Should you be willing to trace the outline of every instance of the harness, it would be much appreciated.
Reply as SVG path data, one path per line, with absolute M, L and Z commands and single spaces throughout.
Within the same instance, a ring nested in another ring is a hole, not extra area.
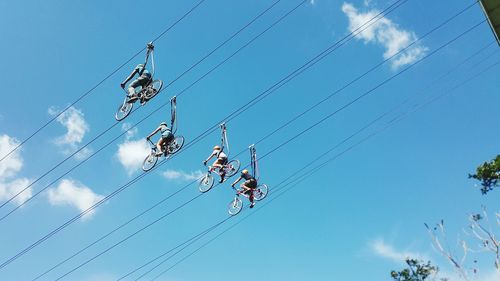
M 254 179 L 258 180 L 258 179 L 260 175 L 258 167 L 258 163 L 257 158 L 255 145 L 253 144 L 249 146 L 249 148 L 251 159 L 251 169 L 252 175 Z
M 173 96 L 170 101 L 171 103 L 171 125 L 170 127 L 173 134 L 175 135 L 175 134 L 177 130 L 177 120 L 176 103 L 176 96 Z

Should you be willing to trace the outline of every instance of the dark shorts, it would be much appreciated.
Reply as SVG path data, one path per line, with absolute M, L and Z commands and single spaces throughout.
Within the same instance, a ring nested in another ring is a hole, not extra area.
M 216 164 L 222 165 L 226 165 L 228 162 L 228 158 L 226 157 L 222 157 L 224 158 L 218 158 L 215 163 Z
M 163 137 L 161 138 L 167 141 L 167 143 L 170 143 L 174 138 L 174 137 L 173 133 L 169 132 L 167 133 L 163 133 L 161 137 Z
M 257 181 L 254 179 L 249 179 L 251 180 L 246 180 L 244 183 L 244 184 L 246 187 L 254 189 L 257 188 Z
M 147 75 L 144 74 L 142 75 L 133 81 L 130 85 L 130 87 L 137 88 L 138 86 L 145 87 L 149 84 L 151 80 L 151 74 Z

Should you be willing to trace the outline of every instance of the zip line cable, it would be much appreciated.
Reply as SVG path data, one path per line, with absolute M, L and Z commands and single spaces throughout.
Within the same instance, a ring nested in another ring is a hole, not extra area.
M 402 120 L 404 118 L 393 119 L 393 120 L 387 124 L 387 126 L 380 130 L 375 133 L 373 133 L 363 139 L 354 145 L 344 150 L 328 160 L 310 170 L 310 171 L 306 173 L 282 187 L 276 189 L 275 193 L 281 189 L 290 186 L 290 187 L 284 190 L 284 191 L 272 198 L 260 207 L 223 231 L 205 243 L 194 250 L 170 267 L 163 271 L 158 275 L 151 280 L 155 280 L 179 264 L 183 261 L 190 257 L 215 240 L 235 227 L 252 215 L 266 206 L 273 201 L 292 189 L 317 172 L 328 164 L 357 146 L 365 142 L 376 135 L 380 133 L 391 126 Z M 498 61 L 480 73 L 469 79 L 463 83 L 455 87 L 446 94 L 448 94 L 455 89 L 462 86 L 467 83 L 481 75 L 481 74 L 494 67 L 500 65 L 500 61 Z M 194 244 L 195 241 L 190 241 L 188 245 Z M 421 106 L 422 108 L 429 104 L 425 104 Z M 287 181 L 289 179 L 284 179 L 282 183 Z M 441 97 L 445 96 L 445 94 L 440 96 Z M 307 164 L 304 168 L 309 166 Z M 209 233 L 201 235 L 204 236 Z
M 288 189 L 292 188 L 316 172 L 330 162 L 354 148 L 356 146 L 366 141 L 375 135 L 386 129 L 383 129 L 371 134 L 359 142 L 333 157 L 307 172 L 301 176 L 286 185 L 294 184 Z M 396 107 L 390 111 L 383 114 L 348 137 L 338 144 L 316 158 L 312 161 L 296 172 L 291 175 L 294 175 L 303 170 L 311 165 L 338 147 L 363 131 L 388 114 L 396 109 Z M 151 280 L 154 280 L 196 252 L 214 240 L 219 237 L 233 227 L 230 228 L 218 235 L 214 238 L 200 247 L 178 262 L 156 277 Z M 452 88 L 449 92 L 450 92 L 478 77 L 481 73 Z M 386 128 L 401 120 L 401 118 L 397 118 L 390 121 Z M 497 65 L 500 64 L 500 61 L 499 61 L 482 72 L 484 72 Z M 277 187 L 285 182 L 292 177 L 288 177 L 276 186 Z M 475 56 L 479 52 L 475 52 L 471 57 Z M 274 191 L 274 192 L 278 192 L 279 188 Z M 405 100 L 401 105 L 407 102 Z M 483 50 L 487 48 L 482 48 Z M 425 103 L 422 107 L 426 105 Z M 270 153 L 274 151 L 273 149 Z M 193 244 L 193 242 L 189 244 Z
M 457 40 L 487 21 L 483 20 L 469 28 L 452 39 L 431 52 L 408 66 L 395 74 L 386 79 L 377 85 L 333 112 L 324 117 L 309 127 L 298 133 L 298 134 L 279 145 L 261 157 L 261 159 L 279 149 L 285 145 L 292 141 L 297 137 L 307 132 L 323 122 L 337 114 L 358 101 L 372 93 L 381 87 L 409 70 L 419 63 L 435 54 L 444 48 Z
M 183 247 L 179 249 L 174 253 L 167 257 L 165 260 L 168 260 L 174 257 L 181 252 L 186 249 L 191 245 L 196 242 L 209 233 L 214 230 L 219 226 L 223 224 L 227 221 L 231 219 L 231 217 L 226 217 L 225 219 L 212 226 L 209 230 L 204 232 L 198 236 L 196 238 L 186 242 Z M 153 269 L 147 271 L 137 278 L 134 280 L 138 280 L 146 275 L 151 271 L 160 266 L 165 262 L 163 261 L 162 260 L 159 264 L 154 266 Z M 165 252 L 164 254 L 157 257 L 157 260 L 167 254 Z M 149 264 L 144 264 L 143 267 L 148 265 Z M 141 268 L 136 269 L 140 271 Z M 134 273 L 135 272 L 131 272 L 130 274 Z M 118 279 L 118 280 L 122 280 L 123 278 L 122 279 Z M 169 252 L 171 252 L 174 250 L 172 249 L 173 250 Z
M 295 175 L 307 168 L 327 154 L 337 148 L 344 143 L 366 129 L 379 120 L 407 102 L 407 99 L 397 107 L 381 115 L 368 124 L 363 127 L 335 146 L 318 156 L 314 160 L 307 164 L 302 168 L 291 174 Z M 468 79 L 462 83 L 449 90 L 448 93 L 462 86 L 467 83 L 476 78 L 486 71 L 499 64 L 500 64 L 500 61 L 496 62 L 496 63 L 484 70 L 480 73 Z M 456 70 L 460 66 L 475 56 L 479 53 L 483 51 L 493 43 L 496 41 L 493 42 L 482 48 L 470 56 L 462 62 L 456 66 L 451 69 Z M 286 185 L 295 184 L 288 189 L 291 189 L 299 183 L 303 181 L 306 177 L 310 176 L 310 173 L 306 173 Z M 273 193 L 279 192 L 281 188 L 277 188 L 290 179 L 292 176 L 288 177 L 273 188 Z M 120 280 L 126 277 L 147 265 L 151 263 L 158 258 L 156 258 L 126 275 L 117 280 Z M 235 226 L 248 218 L 248 216 L 255 214 L 255 212 L 253 212 L 225 231 L 216 237 L 220 236 L 224 233 Z M 205 244 L 187 256 L 190 256 L 209 243 L 205 243 Z M 262 205 L 263 206 L 255 211 L 259 210 L 269 203 L 271 202 L 266 200 L 266 204 Z M 448 72 L 439 78 L 440 79 L 445 77 L 450 73 Z M 427 103 L 420 107 L 424 107 L 429 104 Z M 162 262 L 163 263 L 170 259 L 170 257 Z M 313 167 L 312 171 L 316 171 L 317 169 Z M 188 244 L 192 244 L 196 241 L 193 241 Z M 281 195 L 277 195 L 278 198 Z M 212 239 L 211 242 L 216 239 Z M 274 197 L 271 201 L 275 199 Z M 437 81 L 431 82 L 433 83 Z M 149 272 L 153 270 L 147 271 Z
M 215 48 L 207 54 L 204 56 L 194 64 L 183 72 L 176 78 L 171 81 L 166 87 L 170 86 L 171 85 L 190 71 L 214 53 L 233 39 L 260 18 L 278 4 L 281 0 L 276 0 L 276 1 L 271 4 L 271 5 L 261 12 L 254 18 L 249 22 L 234 33 L 228 38 L 221 43 Z
M 384 113 L 360 129 L 351 135 L 335 146 L 325 152 L 319 156 L 309 163 L 304 166 L 309 167 L 315 162 L 330 152 L 360 133 L 396 109 L 396 108 Z M 147 265 L 151 263 L 170 252 L 174 250 L 175 248 L 160 256 L 133 271 L 119 279 L 120 280 L 126 277 Z M 482 73 L 480 73 L 451 89 L 450 92 L 478 77 Z M 311 171 L 301 176 L 297 179 L 293 180 L 290 184 L 297 181 L 301 181 L 301 178 L 306 177 L 313 171 L 318 170 L 314 167 Z M 278 192 L 280 188 L 277 188 L 285 182 L 290 179 L 290 176 L 277 185 L 274 192 Z M 294 176 L 301 171 L 305 169 L 303 168 L 291 174 Z M 494 66 L 499 65 L 500 61 L 499 61 L 487 69 L 487 70 Z M 184 244 L 188 242 L 189 240 L 176 247 L 177 248 Z M 403 104 L 407 102 L 405 101 L 397 107 L 404 105 Z M 331 159 L 325 162 L 331 162 L 334 159 Z M 195 242 L 196 241 L 190 242 L 188 246 Z M 342 153 L 342 154 L 346 152 L 351 149 L 349 149 Z M 391 123 L 395 120 L 397 121 L 397 119 L 393 119 Z M 427 105 L 425 103 L 422 107 Z M 337 155 L 336 158 L 341 155 Z M 167 259 L 169 259 L 173 256 L 171 256 Z M 476 52 L 473 56 L 477 54 Z M 186 245 L 183 249 L 187 247 Z M 359 145 L 361 143 L 355 145 Z
M 247 46 L 257 38 L 267 31 L 273 26 L 279 22 L 300 6 L 307 1 L 302 1 L 296 7 L 286 14 L 279 19 L 268 28 L 255 37 L 242 47 L 234 53 L 227 59 L 223 61 L 213 68 L 199 79 L 195 81 L 195 83 L 200 81 L 202 77 L 203 78 L 210 73 L 215 69 L 224 63 L 230 58 Z M 399 0 L 391 5 L 383 11 L 381 12 L 351 33 L 352 34 L 360 29 L 366 25 L 366 23 L 370 23 L 368 27 L 372 24 L 371 21 L 375 19 L 375 22 L 379 20 L 379 15 L 387 14 L 391 12 L 400 6 L 408 0 L 404 0 L 403 2 L 399 3 L 399 2 L 403 0 Z M 217 123 L 217 124 L 208 129 L 200 135 L 193 140 L 197 142 L 199 138 L 203 138 L 207 136 L 220 122 Z M 0 222 L 1 221 L 21 207 L 19 206 L 13 210 L 6 215 L 0 218 Z M 253 101 L 253 100 L 238 109 L 245 111 L 250 107 L 244 108 Z M 165 106 L 170 103 L 165 103 L 153 111 L 155 112 L 160 111 L 161 107 Z M 131 130 L 136 126 L 133 126 L 121 134 L 122 135 L 126 134 L 126 133 Z M 143 118 L 139 123 L 153 114 L 151 112 L 147 117 Z M 89 156 L 86 160 L 95 155 L 97 151 Z M 50 187 L 48 184 L 42 191 L 43 191 Z M 22 192 L 28 188 L 26 188 L 16 195 L 17 196 Z M 66 174 L 73 170 L 77 167 L 75 167 L 66 173 Z M 31 200 L 34 196 L 31 196 L 27 201 Z M 42 193 L 41 192 L 37 192 L 35 196 Z M 271 88 L 280 83 L 281 81 L 271 87 Z M 339 41 L 333 45 L 333 46 L 337 45 Z M 187 88 L 180 93 L 181 95 Z M 106 146 L 110 145 L 112 143 L 108 143 Z M 366 26 L 363 30 L 359 31 L 360 32 L 367 28 Z M 319 55 L 317 57 L 313 58 L 314 61 Z M 79 149 L 82 150 L 85 146 Z M 399 5 L 395 6 L 398 2 Z M 328 49 L 332 48 L 331 45 Z M 252 106 L 256 103 L 249 105 Z M 286 83 L 290 81 L 290 78 Z M 192 83 L 188 88 L 192 86 Z M 116 124 L 112 126 L 114 126 L 118 123 L 114 123 Z M 394 8 L 391 10 L 389 9 Z M 320 53 L 323 54 L 324 52 Z M 98 150 L 101 151 L 102 149 Z M 238 115 L 242 112 L 239 113 Z M 78 166 L 82 163 L 79 164 Z M 0 268 L 1 270 L 1 265 Z
M 93 210 L 99 206 L 106 201 L 113 197 L 133 184 L 139 180 L 147 174 L 143 173 L 124 185 L 120 187 L 104 198 L 95 204 L 71 219 L 26 248 L 7 261 L 0 265 L 0 269 L 1 269 L 29 251 L 40 244 L 47 239 L 74 222 L 89 212 Z M 177 155 L 188 148 L 193 144 L 199 141 L 204 137 L 205 137 L 216 129 L 217 127 L 210 129 L 206 130 L 202 135 L 196 138 L 182 150 L 175 155 Z M 156 166 L 153 169 L 160 167 L 165 163 L 165 159 Z M 289 12 L 284 16 L 279 19 L 275 24 L 283 19 L 291 13 Z M 293 9 L 293 10 L 297 10 L 298 6 Z M 305 1 L 300 2 L 305 4 Z M 160 108 L 156 109 L 159 110 Z
M 351 138 L 358 134 L 378 121 L 389 113 L 385 113 L 360 129 L 349 137 L 345 139 L 340 143 L 333 147 L 333 148 L 322 154 L 322 156 L 326 154 L 337 147 L 346 142 Z M 172 249 L 158 256 L 137 268 L 118 279 L 121 280 L 125 278 L 146 266 L 152 263 L 165 255 L 173 250 Z M 140 278 L 145 276 L 145 275 L 161 265 L 175 256 L 175 254 L 168 257 L 164 260 L 145 273 L 135 280 L 139 280 Z M 182 243 L 182 245 L 189 243 L 182 248 L 186 248 L 196 242 L 191 239 Z M 288 179 L 286 179 L 281 182 L 275 186 L 276 191 L 272 191 L 276 193 L 279 189 L 278 187 L 283 184 Z M 220 222 L 215 225 L 219 225 L 223 223 L 229 219 L 226 219 Z M 303 169 L 300 170 L 291 174 L 294 175 Z M 200 234 L 200 235 L 204 236 L 208 234 L 208 233 Z M 272 201 L 266 201 L 266 205 Z M 307 165 L 304 167 L 308 167 L 311 163 Z M 228 217 L 232 219 L 232 216 Z M 178 248 L 179 246 L 174 247 Z M 264 207 L 265 205 L 261 206 Z
M 115 228 L 111 231 L 107 233 L 85 247 L 58 263 L 42 273 L 33 279 L 33 281 L 37 280 L 49 273 L 60 266 L 98 243 L 129 224 L 150 211 L 164 203 L 171 198 L 176 195 L 185 190 L 185 189 L 198 181 L 198 179 L 194 181 L 187 184 L 180 189 L 171 194 L 170 194 L 161 200 L 132 218 Z
M 171 214 L 199 198 L 204 194 L 202 193 L 201 193 L 196 196 L 192 198 L 160 217 L 133 233 L 124 238 L 118 242 L 107 248 L 103 251 L 82 263 L 76 267 L 67 272 L 56 279 L 54 280 L 59 280 L 63 278 L 92 261 L 104 254 L 108 252 L 112 249 L 126 241 L 132 237 L 153 225 L 163 219 L 167 217 Z
M 141 269 L 161 258 L 169 254 L 173 251 L 181 247 L 182 246 L 188 245 L 189 247 L 193 241 L 197 241 L 202 237 L 215 229 L 229 219 L 231 218 L 229 217 L 210 227 L 194 236 L 173 248 L 165 252 L 148 262 L 139 267 L 123 276 L 118 279 L 118 280 L 122 280 L 126 278 Z M 177 252 L 170 256 L 173 256 L 179 252 Z M 185 249 L 184 247 L 180 249 Z
M 290 120 L 278 128 L 262 138 L 258 140 L 255 144 L 258 144 L 278 132 L 317 107 L 336 95 L 350 86 L 363 78 L 383 65 L 387 62 L 397 57 L 402 54 L 413 46 L 418 42 L 422 40 L 431 34 L 444 26 L 464 13 L 475 5 L 476 3 L 471 4 L 473 5 L 469 5 L 443 22 L 412 42 L 396 53 L 371 68 L 334 92 L 321 100 L 301 113 Z M 272 91 L 279 89 L 284 85 L 280 85 L 280 86 L 274 89 Z M 235 156 L 236 158 L 239 154 Z M 296 76 L 292 77 L 295 78 Z
M 331 117 L 340 111 L 351 105 L 356 101 L 377 89 L 381 86 L 385 84 L 401 74 L 405 72 L 422 61 L 428 58 L 450 44 L 468 33 L 485 21 L 479 23 L 468 29 L 435 50 L 426 56 L 417 61 L 393 76 L 385 80 L 381 83 L 364 94 L 360 96 L 346 105 L 335 111 L 306 129 L 302 131 L 298 134 L 284 142 L 262 156 L 260 159 L 263 159 L 276 151 L 293 140 L 309 131 L 318 125 Z M 109 248 L 90 259 L 58 278 L 60 279 L 64 277 L 85 265 L 91 261 L 125 241 L 126 239 L 115 244 Z M 159 219 L 143 228 L 139 231 L 134 233 L 132 236 L 145 229 L 147 227 L 159 221 Z M 194 198 L 199 198 L 200 194 Z M 128 236 L 127 239 L 131 237 L 131 236 Z M 164 216 L 160 217 L 164 219 Z
M 35 184 L 46 176 L 60 166 L 94 142 L 119 124 L 121 122 L 116 122 L 74 152 L 36 179 L 0 205 L 0 209 L 12 201 L 29 188 Z M 268 7 L 259 14 L 249 22 L 212 50 L 208 54 L 204 56 L 182 73 L 164 88 L 168 87 L 202 62 L 207 58 L 214 53 L 247 28 L 261 17 L 282 0 L 278 0 L 272 3 L 272 5 Z M 24 205 L 28 201 L 37 196 L 41 192 L 37 192 L 35 195 L 29 198 L 21 204 Z M 128 130 L 119 135 L 122 136 L 131 129 L 135 127 L 135 125 Z M 87 160 L 95 155 L 97 152 L 92 154 L 84 160 Z M 153 114 L 151 112 L 146 118 L 142 119 L 140 123 Z M 14 211 L 19 209 L 19 205 Z M 9 216 L 12 212 L 11 212 L 5 216 Z M 1 222 L 4 218 L 3 216 L 0 220 Z M 158 109 L 153 112 L 159 111 L 159 107 Z M 103 147 L 107 147 L 110 143 Z M 137 107 L 133 112 L 138 109 Z M 115 140 L 119 138 L 118 136 Z M 98 150 L 101 151 L 102 149 Z M 80 164 L 76 165 L 79 166 Z
M 128 183 L 122 186 L 89 208 L 46 235 L 0 265 L 0 269 L 1 269 L 43 242 L 81 217 L 90 211 L 96 208 L 106 201 L 113 197 L 131 185 L 139 180 L 147 174 L 144 173 L 133 179 Z M 368 21 L 361 26 L 365 27 L 367 23 L 373 24 L 373 20 L 377 21 L 381 19 L 380 15 L 388 14 L 409 0 L 399 0 L 392 4 L 384 10 Z M 218 127 L 219 124 L 225 120 L 220 121 L 210 129 L 207 130 L 194 140 L 190 143 L 192 144 L 198 141 L 208 133 L 209 133 Z M 153 169 L 160 167 L 166 161 L 162 161 L 156 166 Z M 250 102 L 245 105 L 239 108 L 246 110 L 249 108 L 244 109 Z M 289 76 L 290 76 L 297 71 L 293 71 Z M 351 34 L 360 29 L 359 27 L 356 31 L 351 32 Z M 395 5 L 399 3 L 398 7 Z M 395 8 L 391 10 L 394 6 Z M 331 48 L 330 46 L 327 50 Z M 325 52 L 324 50 L 321 54 Z M 265 92 L 261 94 L 262 96 Z M 185 148 L 183 151 L 187 149 Z
M 46 127 L 59 117 L 70 108 L 79 102 L 90 94 L 103 83 L 111 77 L 126 65 L 143 52 L 146 48 L 144 47 L 136 53 L 130 58 L 120 65 L 99 82 L 82 95 L 75 100 L 63 110 L 49 119 L 49 120 L 23 140 L 10 151 L 5 155 L 0 158 L 0 162 L 7 158 L 9 156 Z M 163 36 L 185 18 L 200 6 L 205 0 L 200 0 L 199 2 L 184 14 L 176 21 L 172 24 L 153 40 L 153 43 Z

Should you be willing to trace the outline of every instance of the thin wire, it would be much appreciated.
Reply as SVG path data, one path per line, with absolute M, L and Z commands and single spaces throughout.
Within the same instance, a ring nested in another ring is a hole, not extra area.
M 142 216 L 158 206 L 159 206 L 174 196 L 185 190 L 190 186 L 201 179 L 197 179 L 187 184 L 177 191 L 167 196 L 152 206 L 146 209 L 137 215 L 112 230 L 99 238 L 85 247 L 53 266 L 49 269 L 40 274 L 32 280 L 37 280 L 44 276 L 65 263 L 98 243 L 124 227 L 131 223 Z
M 0 265 L 0 270 L 33 248 L 37 246 L 47 239 L 66 227 L 70 224 L 77 220 L 88 212 L 98 207 L 103 203 L 141 179 L 147 174 L 143 173 L 115 191 L 98 202 L 89 208 L 65 223 L 61 226 L 51 232 L 35 242 Z M 210 128 L 197 137 L 190 144 L 194 144 L 207 135 L 212 131 L 217 128 L 220 123 L 224 121 L 224 120 L 218 122 L 211 128 Z M 378 21 L 380 16 L 398 3 L 404 3 L 409 0 L 398 0 L 387 8 L 368 21 L 369 23 L 373 20 Z M 155 169 L 165 163 L 165 161 L 161 161 L 156 167 L 152 168 Z M 362 25 L 363 27 L 366 23 Z M 242 108 L 246 106 L 245 104 Z M 291 72 L 293 73 L 297 71 Z M 325 51 L 321 52 L 324 53 Z
M 68 156 L 52 168 L 37 178 L 0 205 L 0 209 L 12 201 L 50 173 L 87 147 L 119 124 L 119 122 L 116 122 L 70 155 Z M 191 70 L 201 63 L 207 58 L 222 47 L 239 34 L 279 3 L 282 0 L 278 0 L 272 4 L 260 13 L 249 22 L 212 50 L 200 59 L 171 82 L 166 87 L 171 85 Z M 23 205 L 30 201 L 39 194 L 48 188 L 51 185 L 47 185 L 41 192 L 37 192 L 21 204 L 5 215 L 0 218 L 0 222 L 18 209 Z M 113 142 L 136 126 L 136 124 L 125 131 L 112 141 L 104 146 L 102 147 L 104 148 L 108 146 Z M 140 121 L 137 124 L 141 123 L 148 118 L 154 113 L 159 111 L 164 106 L 162 105 L 155 110 Z M 56 182 L 65 175 L 72 171 L 77 167 L 81 165 L 81 163 L 78 164 L 55 181 Z M 84 160 L 87 160 L 97 154 L 96 151 Z M 131 114 L 132 114 L 139 108 L 135 108 Z M 165 88 L 160 91 L 161 93 Z M 101 151 L 102 149 L 97 150 Z
M 282 0 L 277 0 L 259 14 L 249 22 L 237 31 L 211 51 L 182 73 L 168 84 L 167 87 L 171 85 L 202 62 L 222 47 L 247 28 L 260 18 L 269 11 L 281 1 Z
M 103 251 L 82 263 L 76 267 L 67 272 L 56 279 L 54 280 L 59 280 L 70 274 L 80 268 L 102 255 L 131 238 L 141 232 L 173 213 L 192 202 L 199 198 L 204 194 L 202 193 L 201 193 L 196 196 L 185 202 L 171 211 L 150 223 L 133 233 L 124 238 L 118 242 L 109 247 Z
M 98 87 L 117 72 L 145 50 L 146 48 L 144 47 L 136 53 L 130 58 L 114 70 L 98 83 L 89 90 L 79 97 L 63 110 L 55 115 L 44 124 L 36 130 L 29 136 L 22 141 L 15 147 L 9 152 L 0 159 L 0 162 L 4 160 L 28 141 L 59 117 L 70 108 L 79 102 L 90 94 Z M 199 6 L 206 0 L 200 0 L 198 3 L 165 30 L 152 41 L 160 39 L 163 35 L 169 31 L 190 14 Z
M 357 98 L 353 101 L 356 101 L 370 93 L 377 89 L 382 85 L 383 85 L 407 71 L 422 61 L 428 58 L 453 42 L 454 42 L 468 33 L 480 25 L 483 21 L 461 33 L 457 36 L 444 44 L 432 52 L 413 63 L 406 68 L 400 71 L 392 76 Z M 300 132 L 300 133 L 279 145 L 261 157 L 263 159 L 280 148 L 287 144 L 292 140 L 305 133 L 327 119 L 339 112 L 339 110 L 335 111 L 306 129 Z M 89 262 L 100 256 L 130 238 L 131 236 L 128 236 L 127 239 L 122 240 L 95 256 L 76 267 L 59 278 L 58 280 L 64 277 L 87 264 Z M 155 220 L 153 223 L 149 224 L 144 228 L 134 233 L 132 236 L 138 233 L 148 227 L 160 220 Z M 341 108 L 342 109 L 352 104 L 355 102 L 351 102 Z M 203 194 L 200 194 L 194 198 L 197 198 Z
M 141 269 L 161 258 L 169 254 L 173 251 L 184 245 L 190 245 L 192 241 L 197 241 L 197 240 L 205 235 L 210 232 L 218 226 L 220 224 L 216 224 L 216 225 L 210 227 L 187 240 L 170 249 L 169 250 L 164 252 L 155 258 L 132 271 L 124 275 L 118 279 L 116 280 L 122 280 L 126 278 Z
M 258 144 L 267 139 L 300 118 L 317 107 L 336 95 L 363 78 L 383 65 L 387 62 L 397 57 L 402 54 L 417 43 L 455 19 L 474 6 L 475 4 L 469 5 L 452 16 L 437 26 L 433 28 L 422 36 L 418 38 L 408 45 L 393 55 L 382 61 L 362 74 L 358 76 L 331 94 L 327 96 L 287 122 L 257 141 L 256 144 Z M 278 87 L 272 90 L 274 91 L 280 88 L 285 84 L 283 84 Z M 235 156 L 236 158 L 239 154 Z M 295 78 L 296 76 L 292 77 Z
M 217 223 L 210 227 L 210 230 L 206 231 L 198 236 L 196 239 L 193 239 L 187 243 L 180 249 L 160 262 L 156 265 L 151 268 L 135 279 L 135 281 L 137 281 L 165 263 L 166 262 L 180 253 L 191 245 L 195 243 L 203 237 L 208 234 L 219 226 L 223 224 L 227 221 L 233 218 L 229 216 Z M 150 263 L 162 257 L 167 254 L 163 254 L 150 261 Z M 143 266 L 136 269 L 136 271 L 142 268 L 148 264 L 144 264 Z M 117 279 L 119 280 L 123 279 L 121 278 L 122 279 Z
M 340 112 L 357 102 L 363 98 L 374 92 L 381 87 L 409 70 L 424 60 L 435 54 L 444 48 L 457 40 L 487 21 L 483 20 L 469 28 L 443 45 L 411 64 L 407 67 L 388 78 L 383 81 L 376 86 L 372 88 L 348 103 L 338 109 L 324 117 L 309 127 L 298 133 L 298 134 L 284 142 L 279 145 L 261 157 L 261 159 L 279 149 L 295 139 L 299 136 L 309 131 Z
M 276 199 L 277 199 L 297 186 L 305 180 L 324 167 L 329 163 L 366 141 L 402 120 L 404 118 L 397 118 L 389 122 L 386 127 L 366 137 L 362 140 L 348 148 L 326 161 L 312 169 L 296 179 L 288 183 L 281 187 L 275 189 L 275 193 L 289 186 L 289 187 L 258 208 L 253 212 L 249 214 L 214 237 L 185 256 L 180 260 L 170 267 L 163 271 L 151 280 L 155 280 L 185 260 L 193 255 L 212 242 L 250 217 Z M 447 94 L 471 81 L 490 69 L 496 66 L 500 65 L 500 60 L 499 60 L 480 73 L 476 75 L 451 89 Z M 294 173 L 282 181 L 279 185 L 287 181 L 296 174 Z M 301 170 L 308 167 L 310 165 L 305 165 Z M 423 104 L 422 108 L 428 105 L 429 104 Z M 446 94 L 440 96 L 445 96 Z
M 306 2 L 308 0 L 304 0 L 262 32 L 255 37 L 240 48 L 230 56 L 218 64 L 213 68 L 176 95 L 179 96 L 208 75 L 246 47 L 262 35 L 284 19 Z M 241 111 L 236 114 L 234 112 L 224 119 L 222 121 L 226 119 L 231 120 L 238 116 L 261 100 L 275 91 L 268 91 L 286 79 L 286 84 L 298 75 L 293 76 L 297 70 L 296 70 L 265 91 L 260 95 L 236 110 L 237 111 Z M 114 127 L 119 123 L 116 123 L 109 128 L 61 162 L 53 168 L 44 174 L 39 178 L 20 191 L 6 202 L 0 206 L 0 208 L 18 196 L 25 191 L 35 183 L 73 156 L 78 153 L 105 133 Z M 358 32 L 358 34 L 373 24 L 371 21 L 375 19 L 377 22 L 382 14 L 391 12 L 409 0 L 398 3 L 402 0 L 399 0 L 352 32 Z M 333 47 L 338 46 L 345 38 L 349 38 L 349 34 L 347 36 L 340 40 L 306 63 L 307 64 L 321 56 L 321 58 L 305 69 L 308 69 L 326 56 L 325 53 L 329 54 L 338 47 L 332 50 Z M 24 202 L 2 217 L 0 218 L 0 222 L 17 210 L 23 205 L 31 200 L 39 194 L 50 187 L 48 184 L 46 187 L 29 198 Z M 196 141 L 199 138 L 204 138 L 209 131 L 214 129 L 220 122 L 217 123 L 195 138 Z M 169 103 L 164 103 L 146 117 L 142 119 L 139 123 L 143 121 Z M 122 133 L 122 135 L 133 129 L 135 126 L 129 127 L 129 129 Z M 69 171 L 64 174 L 66 175 L 82 163 L 80 163 Z M 98 152 L 95 152 L 86 159 L 87 160 L 95 155 Z M 389 9 L 395 7 L 392 11 L 387 12 Z M 103 148 L 111 144 L 112 143 L 107 143 Z M 365 27 L 366 23 L 370 23 L 369 25 Z M 354 38 L 355 35 L 350 37 L 350 39 Z M 339 45 L 341 46 L 346 43 L 345 42 Z M 279 88 L 284 85 L 283 83 Z M 300 73 L 304 71 L 303 69 Z M 101 151 L 102 149 L 97 150 Z

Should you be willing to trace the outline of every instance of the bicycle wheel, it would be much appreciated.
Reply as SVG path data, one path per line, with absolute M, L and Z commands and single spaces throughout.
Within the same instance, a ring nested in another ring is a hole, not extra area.
M 240 167 L 240 161 L 235 159 L 236 160 L 232 160 L 227 163 L 224 168 L 225 176 L 227 178 L 231 177 L 237 173 L 239 171 Z
M 163 81 L 161 80 L 154 80 L 148 87 L 146 91 L 145 92 L 145 97 L 148 101 L 149 100 L 156 96 L 161 90 L 163 85 Z
M 146 172 L 152 169 L 156 164 L 158 160 L 158 156 L 157 158 L 156 153 L 153 149 L 150 154 L 147 156 L 143 162 L 142 170 Z
M 232 216 L 237 215 L 242 209 L 243 204 L 241 199 L 239 197 L 235 197 L 230 203 L 228 206 L 228 213 Z
M 199 185 L 199 191 L 203 193 L 204 193 L 210 190 L 213 186 L 214 182 L 214 177 L 210 174 L 212 173 L 208 173 L 200 180 Z
M 182 147 L 184 143 L 184 137 L 182 136 L 176 136 L 173 141 L 169 144 L 168 150 L 168 154 L 174 154 L 179 151 Z
M 268 192 L 268 188 L 266 184 L 261 184 L 263 185 L 259 185 L 253 192 L 254 196 L 254 200 L 259 201 L 263 199 L 267 196 Z
M 128 116 L 132 110 L 133 106 L 133 103 L 129 103 L 128 100 L 127 96 L 124 101 L 119 107 L 116 113 L 115 114 L 115 118 L 117 121 L 121 121 L 122 120 Z

